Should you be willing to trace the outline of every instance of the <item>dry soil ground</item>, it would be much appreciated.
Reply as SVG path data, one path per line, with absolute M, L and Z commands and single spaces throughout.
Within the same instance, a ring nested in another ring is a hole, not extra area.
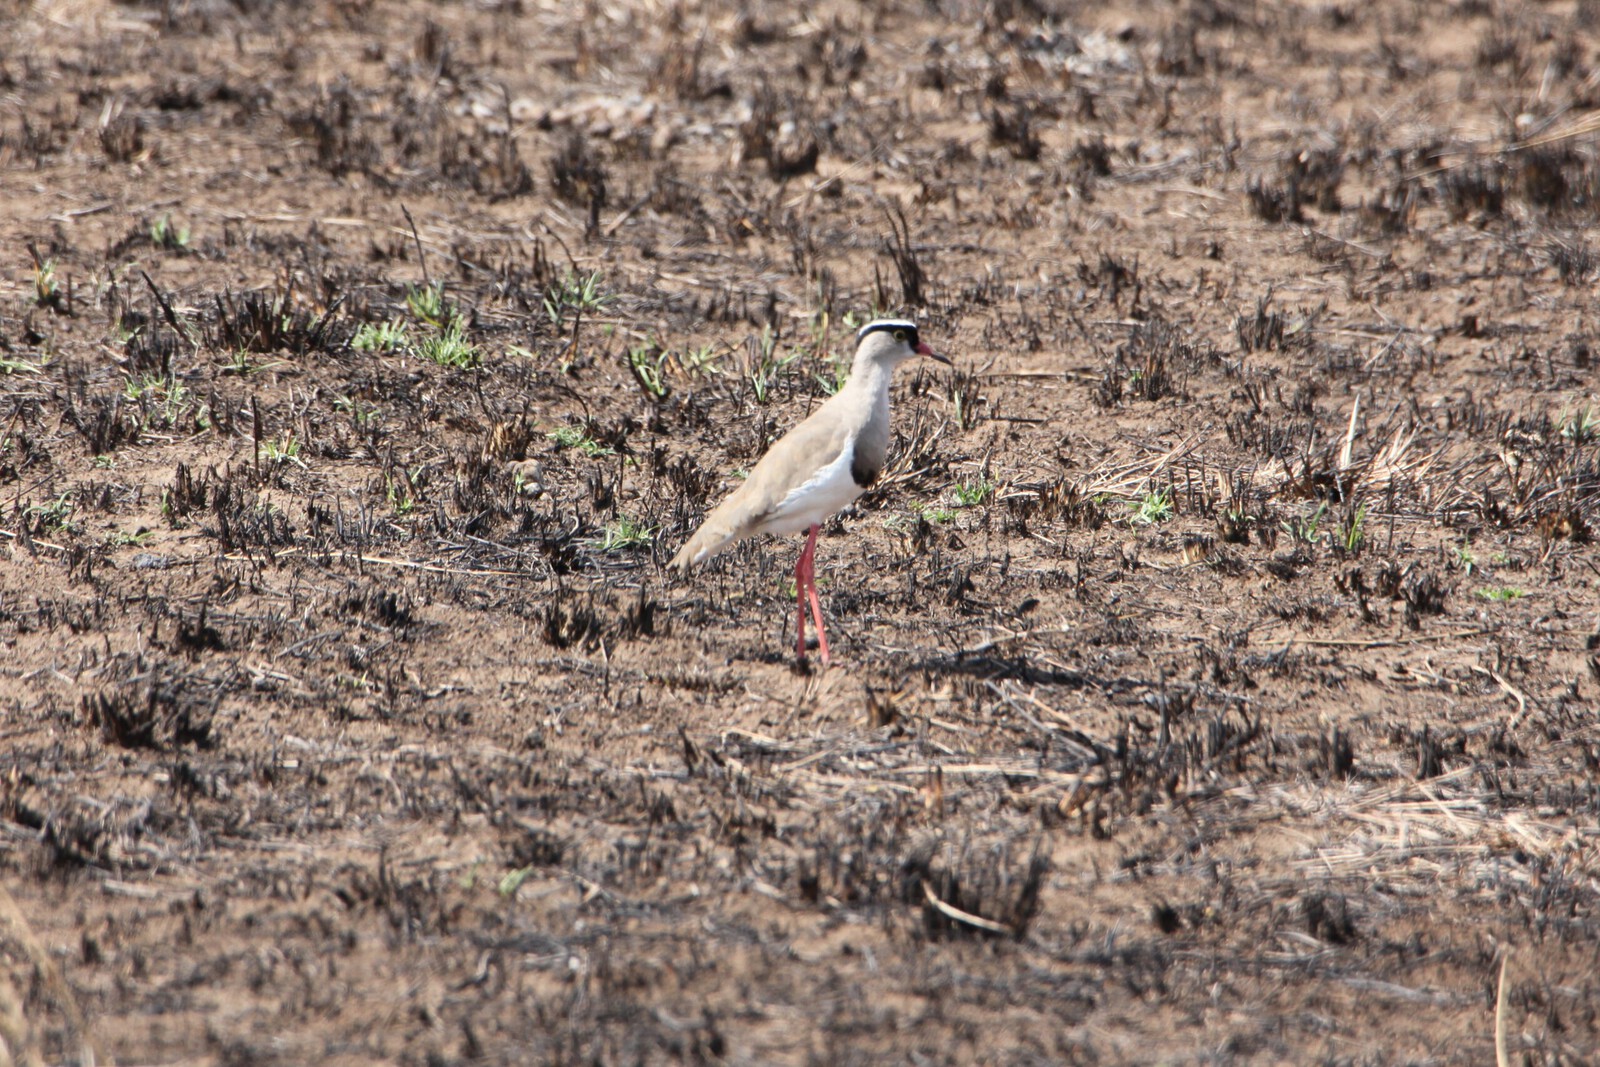
M 501 3 L 8 2 L 0 12 L 0 1062 L 167 1064 L 1493 1063 L 1577 1064 L 1600 1047 L 1600 730 L 1596 724 L 1600 427 L 1594 285 L 1600 270 L 1600 4 L 1565 2 L 1054 3 L 1007 0 Z M 911 314 L 958 366 L 901 373 L 888 475 L 825 533 L 818 563 L 838 664 L 824 673 L 792 664 L 791 543 L 749 543 L 682 584 L 662 566 L 715 496 L 833 387 L 854 325 L 878 309 Z

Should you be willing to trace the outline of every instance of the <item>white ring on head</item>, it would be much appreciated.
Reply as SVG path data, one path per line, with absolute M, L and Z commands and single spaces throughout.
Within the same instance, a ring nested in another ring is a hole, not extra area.
M 913 337 L 918 336 L 918 328 L 916 322 L 909 320 L 883 319 L 870 322 L 861 327 L 857 333 L 857 340 L 858 346 L 870 333 L 882 331 L 905 330 Z

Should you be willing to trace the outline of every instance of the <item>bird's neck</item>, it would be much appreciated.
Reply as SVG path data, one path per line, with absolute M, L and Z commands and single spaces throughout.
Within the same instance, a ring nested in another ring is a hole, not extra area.
M 877 359 L 856 360 L 845 388 L 857 396 L 856 402 L 867 408 L 886 407 L 894 369 L 893 365 Z

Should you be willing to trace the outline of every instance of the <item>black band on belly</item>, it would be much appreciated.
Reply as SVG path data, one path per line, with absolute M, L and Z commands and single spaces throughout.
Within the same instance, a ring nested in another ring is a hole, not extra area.
M 851 474 L 856 484 L 863 488 L 868 488 L 876 481 L 881 471 L 881 465 L 873 465 L 857 453 L 852 456 Z

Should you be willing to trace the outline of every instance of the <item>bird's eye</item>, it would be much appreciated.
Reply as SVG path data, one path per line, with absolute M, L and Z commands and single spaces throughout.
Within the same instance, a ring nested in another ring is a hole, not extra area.
M 895 340 L 903 342 L 908 338 L 905 330 L 894 330 L 894 336 Z

